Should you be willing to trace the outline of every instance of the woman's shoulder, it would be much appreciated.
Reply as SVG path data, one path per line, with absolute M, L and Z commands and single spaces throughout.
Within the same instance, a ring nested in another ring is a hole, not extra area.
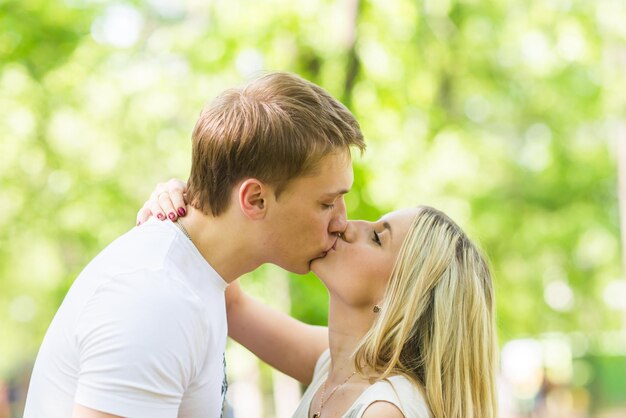
M 417 385 L 414 381 L 403 375 L 394 375 L 382 380 L 375 383 L 375 385 L 378 384 L 382 386 L 391 387 L 394 391 L 394 392 L 399 394 L 399 395 L 408 397 L 412 399 L 419 400 L 425 403 L 425 398 L 421 387 Z
M 429 418 L 430 414 L 427 402 L 423 390 L 414 382 L 405 376 L 401 375 L 396 375 L 375 383 L 392 390 L 398 401 L 397 405 L 404 414 L 406 418 Z
M 405 418 L 405 416 L 397 406 L 393 404 L 386 401 L 378 401 L 373 403 L 366 408 L 363 413 L 362 418 Z
M 368 388 L 357 401 L 346 416 L 350 418 L 363 417 L 365 413 L 376 405 L 376 408 L 396 408 L 400 410 L 405 418 L 429 418 L 430 415 L 426 400 L 420 388 L 413 382 L 405 376 L 396 375 L 377 382 Z

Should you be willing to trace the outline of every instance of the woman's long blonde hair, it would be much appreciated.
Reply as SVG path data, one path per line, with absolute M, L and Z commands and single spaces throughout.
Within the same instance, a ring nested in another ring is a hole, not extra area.
M 365 369 L 374 370 L 380 380 L 392 374 L 402 374 L 410 378 L 423 388 L 432 416 L 436 418 L 497 418 L 497 402 L 495 386 L 495 375 L 497 346 L 494 322 L 494 296 L 491 277 L 487 263 L 478 250 L 461 229 L 445 214 L 430 207 L 421 207 L 404 241 L 390 279 L 379 316 L 356 350 L 355 367 L 361 373 L 366 374 Z

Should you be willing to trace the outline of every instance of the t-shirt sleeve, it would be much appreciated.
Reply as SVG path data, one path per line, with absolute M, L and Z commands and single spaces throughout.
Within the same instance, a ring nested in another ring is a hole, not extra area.
M 90 408 L 116 415 L 132 417 L 147 416 L 158 418 L 176 417 L 185 390 L 194 377 L 197 369 L 201 366 L 202 352 L 207 339 L 205 329 L 202 325 L 202 309 L 197 297 L 178 281 L 170 279 L 164 272 L 147 272 L 143 271 L 113 278 L 101 285 L 88 302 L 77 321 L 75 335 L 80 367 L 75 402 Z

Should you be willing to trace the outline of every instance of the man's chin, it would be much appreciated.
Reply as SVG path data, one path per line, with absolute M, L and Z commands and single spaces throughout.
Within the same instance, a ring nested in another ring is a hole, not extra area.
M 324 260 L 326 256 L 325 254 L 324 256 L 320 256 L 315 258 L 310 261 L 308 267 L 309 267 L 309 271 L 313 270 L 313 267 L 315 263 L 319 264 L 319 262 Z
M 311 265 L 313 261 L 312 259 L 310 262 L 298 265 L 282 266 L 281 267 L 290 272 L 299 275 L 304 275 L 308 274 L 311 270 Z

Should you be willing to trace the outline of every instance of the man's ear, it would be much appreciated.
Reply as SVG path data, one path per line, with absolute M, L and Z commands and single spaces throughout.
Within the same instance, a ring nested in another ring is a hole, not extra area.
M 257 179 L 249 178 L 242 182 L 239 188 L 239 192 L 238 196 L 239 200 L 239 205 L 244 215 L 253 220 L 263 219 L 265 217 L 267 209 L 267 194 L 269 190 L 266 184 Z

